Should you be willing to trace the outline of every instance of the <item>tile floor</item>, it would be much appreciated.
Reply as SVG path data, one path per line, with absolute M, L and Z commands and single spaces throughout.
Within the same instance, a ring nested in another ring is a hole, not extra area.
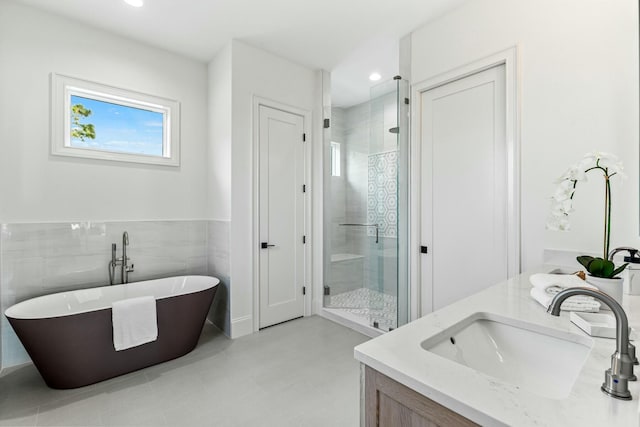
M 236 340 L 230 340 L 211 325 L 206 325 L 197 349 L 184 357 L 94 385 L 72 390 L 54 390 L 48 388 L 32 365 L 5 370 L 0 377 L 0 425 L 20 426 L 305 426 L 355 427 L 359 425 L 359 365 L 353 358 L 353 347 L 369 339 L 362 335 L 320 317 L 314 316 L 285 323 Z

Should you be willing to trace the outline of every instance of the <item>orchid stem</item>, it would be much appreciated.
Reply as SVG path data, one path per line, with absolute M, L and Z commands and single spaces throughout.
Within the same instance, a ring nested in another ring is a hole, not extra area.
M 611 193 L 609 175 L 605 174 L 605 230 L 605 246 L 604 251 L 605 251 L 603 259 L 607 260 L 608 258 L 610 244 L 611 212 Z

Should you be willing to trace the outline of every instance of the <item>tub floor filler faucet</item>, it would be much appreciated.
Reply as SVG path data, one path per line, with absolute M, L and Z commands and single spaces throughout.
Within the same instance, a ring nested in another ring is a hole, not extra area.
M 110 285 L 114 285 L 115 279 L 115 271 L 118 265 L 121 267 L 121 283 L 125 284 L 129 282 L 128 274 L 134 271 L 134 264 L 129 265 L 130 258 L 127 255 L 127 247 L 129 244 L 129 239 L 128 232 L 124 231 L 122 238 L 122 256 L 117 258 L 116 256 L 117 246 L 114 242 L 111 247 L 112 253 L 111 261 L 109 263 L 109 275 Z

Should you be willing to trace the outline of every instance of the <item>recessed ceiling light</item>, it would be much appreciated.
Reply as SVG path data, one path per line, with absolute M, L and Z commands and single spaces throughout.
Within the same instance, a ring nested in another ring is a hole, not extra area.
M 370 80 L 373 81 L 377 81 L 381 79 L 381 75 L 379 73 L 373 72 L 369 77 Z
M 125 2 L 126 3 L 134 7 L 142 7 L 144 3 L 144 1 L 142 0 L 124 0 Z

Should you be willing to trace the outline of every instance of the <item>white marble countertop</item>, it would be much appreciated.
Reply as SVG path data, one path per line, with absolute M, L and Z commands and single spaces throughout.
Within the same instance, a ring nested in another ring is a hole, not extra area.
M 605 395 L 600 389 L 606 369 L 610 367 L 610 358 L 615 349 L 615 339 L 593 338 L 593 347 L 567 399 L 553 399 L 541 396 L 489 376 L 424 350 L 421 346 L 421 342 L 477 312 L 487 312 L 536 324 L 565 333 L 589 336 L 569 320 L 569 313 L 563 311 L 559 317 L 549 315 L 544 308 L 530 297 L 529 275 L 536 272 L 549 272 L 557 266 L 544 266 L 531 272 L 522 274 L 434 312 L 393 331 L 357 346 L 354 351 L 356 359 L 444 406 L 484 426 L 639 426 L 640 385 L 637 381 L 628 383 L 633 400 L 623 401 Z M 640 329 L 640 297 L 624 295 L 623 306 L 635 331 Z M 640 367 L 636 367 L 636 373 L 640 378 Z

